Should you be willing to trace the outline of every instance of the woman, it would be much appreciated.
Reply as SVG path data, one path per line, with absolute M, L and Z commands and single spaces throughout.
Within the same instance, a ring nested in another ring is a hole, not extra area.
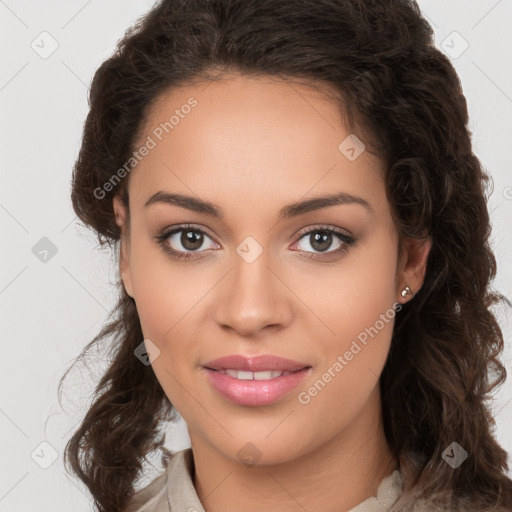
M 111 335 L 115 340 L 113 356 L 88 413 L 66 447 L 66 460 L 89 489 L 99 510 L 292 511 L 512 510 L 512 482 L 507 476 L 507 455 L 493 437 L 493 419 L 485 402 L 507 374 L 499 359 L 504 339 L 491 307 L 505 298 L 489 289 L 497 267 L 488 242 L 490 229 L 485 190 L 488 178 L 471 148 L 466 102 L 457 76 L 448 59 L 433 46 L 433 33 L 414 2 L 402 0 L 164 0 L 157 4 L 119 43 L 116 53 L 97 70 L 90 91 L 90 109 L 73 177 L 72 202 L 80 219 L 119 252 L 120 298 L 112 320 L 82 352 Z M 192 447 L 172 455 L 163 447 L 165 424 L 178 413 L 186 420 Z M 135 493 L 145 457 L 160 449 L 166 469 L 151 485 Z

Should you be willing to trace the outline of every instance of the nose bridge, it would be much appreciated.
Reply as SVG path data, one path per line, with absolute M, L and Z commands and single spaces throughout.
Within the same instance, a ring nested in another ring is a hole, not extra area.
M 291 307 L 288 303 L 285 288 L 276 277 L 271 269 L 272 264 L 269 257 L 270 253 L 251 237 L 247 237 L 237 248 L 233 260 L 233 268 L 226 278 L 221 300 L 217 306 L 216 313 L 216 322 L 223 327 L 229 327 L 243 335 L 248 336 L 268 326 L 274 326 L 282 325 L 288 321 Z

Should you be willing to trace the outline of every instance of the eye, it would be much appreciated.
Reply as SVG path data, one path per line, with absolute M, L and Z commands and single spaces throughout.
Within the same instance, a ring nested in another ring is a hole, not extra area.
M 193 253 L 206 252 L 200 248 L 205 249 L 205 244 L 209 239 L 212 243 L 207 249 L 214 248 L 218 246 L 203 230 L 193 226 L 183 225 L 170 230 L 166 230 L 155 237 L 157 242 L 161 246 L 174 257 L 186 259 L 194 257 Z
M 304 232 L 295 245 L 298 245 L 301 252 L 311 253 L 314 255 L 320 255 L 320 260 L 324 255 L 331 256 L 347 250 L 349 247 L 355 243 L 355 239 L 338 229 L 327 227 L 317 227 Z M 333 250 L 329 250 L 334 244 L 335 246 Z M 318 257 L 314 256 L 314 259 L 319 259 Z
M 174 258 L 187 260 L 192 258 L 196 259 L 200 257 L 198 253 L 206 252 L 210 249 L 221 247 L 203 230 L 191 225 L 182 225 L 171 229 L 167 229 L 155 237 L 157 243 Z M 347 251 L 357 240 L 336 228 L 319 226 L 302 233 L 300 237 L 294 245 L 299 247 L 299 252 L 311 255 L 305 257 L 319 260 L 325 258 L 330 258 L 334 255 Z M 334 249 L 328 250 L 334 244 Z M 206 244 L 210 240 L 210 245 Z

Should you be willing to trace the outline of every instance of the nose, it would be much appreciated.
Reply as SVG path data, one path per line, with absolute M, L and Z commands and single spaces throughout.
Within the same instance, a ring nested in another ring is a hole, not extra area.
M 219 284 L 220 286 L 215 309 L 215 319 L 218 325 L 224 330 L 231 330 L 239 336 L 248 337 L 260 337 L 264 332 L 281 330 L 290 324 L 293 312 L 292 305 L 292 294 L 283 281 L 285 281 L 274 268 L 270 267 L 266 252 L 265 251 L 250 263 L 237 255 L 234 259 L 234 266 Z

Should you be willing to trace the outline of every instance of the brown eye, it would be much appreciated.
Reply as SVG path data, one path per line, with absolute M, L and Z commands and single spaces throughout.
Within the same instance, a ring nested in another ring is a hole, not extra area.
M 333 241 L 333 235 L 328 232 L 317 232 L 308 235 L 311 247 L 315 250 L 321 252 L 325 252 L 331 245 Z
M 354 239 L 345 234 L 332 229 L 315 229 L 304 233 L 297 243 L 299 250 L 306 252 L 319 253 L 335 253 L 354 242 Z M 328 250 L 334 245 L 333 250 Z
M 168 245 L 176 252 L 185 252 L 189 251 L 196 252 L 203 252 L 198 249 L 216 248 L 214 242 L 208 235 L 199 229 L 195 228 L 179 228 L 181 229 L 176 229 L 166 234 L 165 237 Z M 212 242 L 210 247 L 203 247 L 208 239 Z
M 203 233 L 193 230 L 188 229 L 186 230 L 181 230 L 180 244 L 187 250 L 194 251 L 200 248 L 203 243 L 204 239 Z
M 208 253 L 209 251 L 201 249 L 210 249 L 218 248 L 218 245 L 201 229 L 191 226 L 180 226 L 173 229 L 169 229 L 165 230 L 160 234 L 155 237 L 157 244 L 160 246 L 173 257 L 180 259 L 187 259 L 200 257 L 201 253 Z M 210 241 L 210 246 L 205 242 Z

